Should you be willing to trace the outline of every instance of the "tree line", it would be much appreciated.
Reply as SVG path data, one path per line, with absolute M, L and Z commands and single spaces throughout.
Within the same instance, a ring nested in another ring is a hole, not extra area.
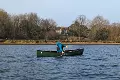
M 70 28 L 70 29 L 73 34 L 73 35 L 89 39 L 91 41 L 111 41 L 120 42 L 120 23 L 117 23 L 113 22 L 115 23 L 110 23 L 109 20 L 105 19 L 104 17 L 99 15 L 97 16 L 92 20 L 91 21 L 87 19 L 85 15 L 81 15 L 72 23 L 74 24 L 71 24 L 69 28 Z
M 57 26 L 56 22 L 52 19 L 45 19 L 38 17 L 36 13 L 30 13 L 26 14 L 28 13 L 25 14 L 13 15 L 8 14 L 7 12 L 1 9 L 0 12 L 0 38 L 3 39 L 7 39 L 5 38 L 10 39 L 45 39 L 47 35 L 45 35 L 49 33 L 49 31 L 51 31 L 55 32 L 56 26 Z
M 36 40 L 43 39 L 54 39 L 52 40 L 60 39 L 62 35 L 59 34 L 55 31 L 58 26 L 56 22 L 52 19 L 46 19 L 38 17 L 39 16 L 35 13 L 29 13 L 14 15 L 13 13 L 12 15 L 8 14 L 5 10 L 1 9 L 0 10 L 0 39 L 32 39 Z M 109 20 L 105 19 L 104 17 L 99 15 L 97 16 L 92 20 L 88 20 L 85 15 L 79 15 L 73 22 L 70 26 L 68 26 L 67 38 L 72 36 L 74 37 L 78 37 L 80 41 L 81 40 L 87 40 L 85 39 L 92 41 L 100 41 L 98 40 L 107 41 L 113 41 L 120 42 L 120 23 L 110 23 Z

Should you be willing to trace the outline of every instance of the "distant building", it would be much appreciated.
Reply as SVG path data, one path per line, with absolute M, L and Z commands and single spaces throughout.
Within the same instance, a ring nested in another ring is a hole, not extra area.
M 56 29 L 56 33 L 61 34 L 62 32 L 62 31 L 61 27 L 57 27 Z
M 68 33 L 69 28 L 67 27 L 57 27 L 56 29 L 56 33 L 65 35 L 66 34 Z

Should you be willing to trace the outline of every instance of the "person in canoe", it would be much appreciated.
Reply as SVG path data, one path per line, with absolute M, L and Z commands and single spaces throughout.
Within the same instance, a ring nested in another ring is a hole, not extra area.
M 61 57 L 64 53 L 63 48 L 68 46 L 62 44 L 60 41 L 60 40 L 56 43 L 57 47 L 57 53 L 60 53 L 61 55 Z

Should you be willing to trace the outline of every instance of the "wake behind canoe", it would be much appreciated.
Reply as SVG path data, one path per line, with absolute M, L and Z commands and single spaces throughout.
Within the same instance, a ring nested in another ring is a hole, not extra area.
M 56 52 L 58 51 L 47 51 L 37 50 L 37 57 L 55 57 L 62 56 L 58 53 Z M 69 50 L 65 50 L 63 56 L 71 56 L 82 55 L 84 51 L 83 47 L 81 50 L 81 48 L 79 49 Z

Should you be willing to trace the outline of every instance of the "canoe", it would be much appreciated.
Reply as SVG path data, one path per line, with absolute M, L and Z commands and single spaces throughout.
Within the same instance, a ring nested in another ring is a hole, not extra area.
M 56 52 L 58 51 L 47 51 L 37 50 L 37 57 L 59 57 L 60 55 L 61 54 Z M 71 56 L 82 55 L 84 51 L 84 49 L 82 48 L 78 49 L 70 50 L 65 50 L 63 55 L 61 56 Z

